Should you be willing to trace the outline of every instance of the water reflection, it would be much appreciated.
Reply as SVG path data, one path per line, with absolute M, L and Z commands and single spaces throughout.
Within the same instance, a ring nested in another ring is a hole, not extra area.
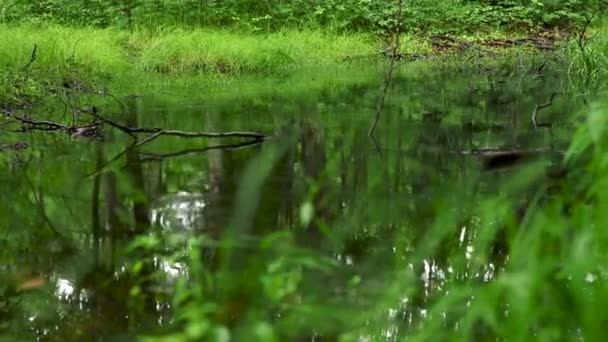
M 203 194 L 199 193 L 177 192 L 179 193 L 164 195 L 153 202 L 151 208 L 151 220 L 152 224 L 159 225 L 162 229 L 170 231 L 192 231 L 204 229 L 204 210 L 206 203 Z
M 252 201 L 251 228 L 239 242 L 244 245 L 233 259 L 246 265 L 256 250 L 241 241 L 259 241 L 279 231 L 291 232 L 298 245 L 332 257 L 341 266 L 332 270 L 332 278 L 305 274 L 320 296 L 325 295 L 333 301 L 356 296 L 364 307 L 365 298 L 352 290 L 357 284 L 378 282 L 370 288 L 381 289 L 387 285 L 377 276 L 391 267 L 414 274 L 412 289 L 383 316 L 386 328 L 377 333 L 384 340 L 394 340 L 429 314 L 425 305 L 446 287 L 447 281 L 478 279 L 490 282 L 508 258 L 508 247 L 498 237 L 487 260 L 479 260 L 480 251 L 472 242 L 479 233 L 477 216 L 465 220 L 444 235 L 439 246 L 425 247 L 425 237 L 431 230 L 442 202 L 474 207 L 477 193 L 500 193 L 500 179 L 508 179 L 509 168 L 482 174 L 481 169 L 486 164 L 478 154 L 460 152 L 487 149 L 508 150 L 559 148 L 569 128 L 560 125 L 575 106 L 567 97 L 554 97 L 555 106 L 543 109 L 543 119 L 554 122 L 550 130 L 534 129 L 529 119 L 538 98 L 546 98 L 560 87 L 560 75 L 547 75 L 544 83 L 525 77 L 515 79 L 498 75 L 445 72 L 414 75 L 404 73 L 395 79 L 385 110 L 376 132 L 377 146 L 370 143 L 367 133 L 378 94 L 379 74 L 367 80 L 332 86 L 310 93 L 276 95 L 234 94 L 230 98 L 209 103 L 205 97 L 180 105 L 184 99 L 160 96 L 128 100 L 123 119 L 131 126 L 167 127 L 174 129 L 226 131 L 244 129 L 280 134 L 266 142 L 254 142 L 161 138 L 142 148 L 130 148 L 131 140 L 119 132 L 107 133 L 106 142 L 77 143 L 43 134 L 31 135 L 32 146 L 39 146 L 18 155 L 17 162 L 27 160 L 24 177 L 7 168 L 0 172 L 8 199 L 0 205 L 4 225 L 24 227 L 20 232 L 8 231 L 9 238 L 19 242 L 9 247 L 12 253 L 9 264 L 28 269 L 49 270 L 52 296 L 45 294 L 49 307 L 35 307 L 27 317 L 38 317 L 45 310 L 48 321 L 34 320 L 40 329 L 38 337 L 57 341 L 91 336 L 101 340 L 111 334 L 137 335 L 140 331 L 173 323 L 170 299 L 171 285 L 178 279 L 188 279 L 192 273 L 184 261 L 164 257 L 160 252 L 151 259 L 125 258 L 125 248 L 135 238 L 155 234 L 149 227 L 161 227 L 161 235 L 179 231 L 201 236 L 218 243 L 230 227 L 232 216 L 240 215 L 235 197 L 239 190 L 256 191 L 239 181 L 252 161 L 259 162 L 270 144 L 284 144 L 284 152 L 273 165 L 262 165 L 268 172 L 260 192 Z M 49 222 L 76 247 L 75 255 L 61 255 L 49 247 L 56 237 L 42 222 Z M 200 248 L 203 261 L 210 271 L 218 267 L 215 248 Z M 170 247 L 151 238 L 145 241 L 165 254 Z M 234 284 L 247 277 L 246 273 L 235 275 Z M 183 244 L 183 254 L 191 253 L 194 247 Z M 313 208 L 304 220 L 301 207 Z M 76 328 L 83 332 L 76 337 L 66 336 Z M 410 262 L 412 255 L 421 254 L 418 262 Z M 24 303 L 35 303 L 35 296 L 27 297 Z M 69 320 L 57 312 L 72 312 Z M 289 139 L 282 139 L 280 132 L 290 132 Z M 39 246 L 28 247 L 34 236 Z M 376 341 L 378 336 L 361 337 Z

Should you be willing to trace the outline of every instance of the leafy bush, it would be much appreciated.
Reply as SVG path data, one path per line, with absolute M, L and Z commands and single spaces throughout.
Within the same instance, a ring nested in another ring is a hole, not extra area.
M 62 24 L 103 27 L 113 25 L 125 27 L 143 26 L 147 27 L 168 26 L 189 26 L 238 27 L 253 31 L 274 30 L 287 26 L 318 26 L 343 31 L 361 30 L 380 31 L 394 29 L 398 19 L 398 2 L 379 0 L 276 0 L 254 1 L 237 0 L 215 1 L 182 0 L 124 1 L 96 0 L 6 0 L 0 6 L 0 20 L 11 22 L 48 20 Z M 595 11 L 604 7 L 605 1 L 599 0 L 416 0 L 402 2 L 401 19 L 404 31 L 414 32 L 419 31 L 467 31 L 483 29 L 493 29 L 499 26 L 520 29 L 533 29 L 543 26 L 562 26 L 582 23 Z

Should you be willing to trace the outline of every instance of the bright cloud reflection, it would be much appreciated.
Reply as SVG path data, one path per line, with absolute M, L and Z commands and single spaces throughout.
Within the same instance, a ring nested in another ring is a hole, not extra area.
M 203 209 L 207 206 L 202 193 L 177 192 L 179 193 L 169 194 L 161 197 L 153 204 L 150 215 L 153 223 L 158 225 L 164 229 L 174 231 L 178 231 L 182 230 L 189 231 L 200 229 L 203 227 Z

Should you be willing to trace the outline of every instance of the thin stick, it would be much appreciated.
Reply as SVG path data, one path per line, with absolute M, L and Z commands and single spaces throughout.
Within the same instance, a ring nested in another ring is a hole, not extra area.
M 385 78 L 383 92 L 377 107 L 375 118 L 371 127 L 368 132 L 368 136 L 372 137 L 378 123 L 385 104 L 385 100 L 390 86 L 395 65 L 395 62 L 397 58 L 397 53 L 399 49 L 400 41 L 400 30 L 402 15 L 402 0 L 398 0 L 397 25 L 396 31 L 394 37 L 394 42 L 388 71 Z
M 160 136 L 161 134 L 161 132 L 157 132 L 149 136 L 142 140 L 137 142 L 134 147 L 139 147 L 149 142 L 154 140 Z
M 535 129 L 538 128 L 537 117 L 538 111 L 541 109 L 551 106 L 555 97 L 558 93 L 552 93 L 552 94 L 548 102 L 545 103 L 540 105 L 536 104 L 532 114 L 532 122 Z
M 176 130 L 167 130 L 159 128 L 129 128 L 131 133 L 153 133 L 158 135 L 175 136 L 186 138 L 195 138 L 199 137 L 214 138 L 239 137 L 261 139 L 268 138 L 263 134 L 255 132 L 234 131 L 224 132 L 196 132 Z
M 245 142 L 236 144 L 219 145 L 215 145 L 202 148 L 194 149 L 188 149 L 176 152 L 164 154 L 157 154 L 144 152 L 140 152 L 139 155 L 142 156 L 141 161 L 143 162 L 154 161 L 158 161 L 170 158 L 180 157 L 193 154 L 201 154 L 213 150 L 232 151 L 255 146 L 262 144 L 265 141 L 257 139 Z
M 85 112 L 129 135 L 133 138 L 137 140 L 136 134 L 141 133 L 153 133 L 154 135 L 147 142 L 156 138 L 162 135 L 183 137 L 184 138 L 198 138 L 202 137 L 209 138 L 216 138 L 239 137 L 259 139 L 264 139 L 268 138 L 266 135 L 256 132 L 235 131 L 227 132 L 198 132 L 175 130 L 167 130 L 159 128 L 133 128 L 119 124 L 113 121 L 99 115 L 96 107 L 93 107 L 93 110 Z
M 36 45 L 38 44 L 34 44 L 34 45 L 29 62 L 25 65 L 24 69 L 27 70 L 29 69 L 32 64 L 33 64 L 36 59 L 37 55 L 36 56 L 38 46 Z
M 464 40 L 449 36 L 445 35 L 433 35 L 435 36 L 431 36 L 431 38 L 447 40 L 460 45 L 467 49 L 472 49 L 493 57 L 497 56 L 495 52 L 489 50 L 483 49 L 476 45 L 468 42 Z
M 49 121 L 36 121 L 13 115 L 12 117 L 18 121 L 22 123 L 28 124 L 31 125 L 30 129 L 31 129 L 37 126 L 46 126 L 51 130 L 68 130 L 68 126 Z

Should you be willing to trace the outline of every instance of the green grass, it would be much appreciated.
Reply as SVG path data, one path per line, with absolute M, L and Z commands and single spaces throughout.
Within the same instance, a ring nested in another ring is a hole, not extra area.
M 123 72 L 128 70 L 151 71 L 217 73 L 252 72 L 271 72 L 280 68 L 292 68 L 308 66 L 320 66 L 342 62 L 350 56 L 365 55 L 377 55 L 378 43 L 371 36 L 362 34 L 342 35 L 328 35 L 318 31 L 289 31 L 260 35 L 235 33 L 206 29 L 191 30 L 141 31 L 130 32 L 113 29 L 77 29 L 55 26 L 43 27 L 2 25 L 0 31 L 4 37 L 0 51 L 0 63 L 15 67 L 26 65 L 30 58 L 34 45 L 38 46 L 37 56 L 34 67 L 63 72 L 75 65 L 83 66 L 86 70 L 96 73 Z
M 203 75 L 210 78 L 229 75 L 262 74 L 267 75 L 305 68 L 315 68 L 350 64 L 352 60 L 377 59 L 380 45 L 372 36 L 364 34 L 326 34 L 320 31 L 284 31 L 267 34 L 245 34 L 206 29 L 184 30 L 137 31 L 131 32 L 114 29 L 68 28 L 57 26 L 42 26 L 24 25 L 16 26 L 0 25 L 0 36 L 5 37 L 0 44 L 0 64 L 4 65 L 6 72 L 0 78 L 0 103 L 5 106 L 25 104 L 57 92 L 66 83 L 84 88 L 112 86 L 112 82 L 131 81 L 146 74 L 176 74 Z M 28 65 L 35 45 L 37 49 L 34 62 Z
M 570 63 L 569 73 L 572 77 L 573 83 L 586 88 L 604 89 L 608 84 L 607 80 L 608 72 L 608 21 L 604 21 L 587 31 L 583 39 L 577 37 L 569 43 L 568 50 L 568 59 Z
M 143 48 L 139 60 L 139 66 L 145 70 L 155 70 L 172 73 L 177 72 L 227 73 L 259 72 L 271 73 L 280 69 L 310 66 L 320 66 L 343 63 L 348 57 L 361 55 L 372 56 L 377 55 L 378 47 L 377 42 L 368 35 L 326 35 L 319 31 L 289 31 L 260 35 L 244 35 L 205 29 L 192 31 L 174 30 L 151 38 Z
M 222 82 L 233 77 L 286 75 L 298 70 L 331 68 L 382 62 L 381 50 L 386 49 L 387 40 L 368 33 L 328 33 L 318 29 L 295 30 L 289 29 L 266 33 L 252 33 L 207 28 L 189 29 L 138 29 L 130 31 L 113 28 L 69 28 L 47 23 L 14 25 L 0 24 L 0 35 L 5 38 L 0 42 L 0 63 L 6 70 L 0 77 L 0 107 L 16 107 L 54 96 L 65 91 L 65 85 L 84 91 L 100 88 L 113 88 L 123 83 L 131 84 L 159 76 L 202 77 L 212 82 Z M 606 40 L 596 39 L 589 45 L 590 53 L 584 56 L 572 48 L 573 74 L 600 82 L 606 69 Z M 433 49 L 428 39 L 421 36 L 405 33 L 401 35 L 400 50 L 404 55 L 432 55 Z M 475 43 L 482 41 L 482 37 L 504 37 L 506 33 L 499 30 L 479 35 L 468 35 L 461 38 Z M 34 46 L 37 47 L 35 61 L 29 65 Z M 459 53 L 448 58 L 458 60 Z M 446 59 L 438 59 L 438 63 L 445 63 Z
M 456 165 L 453 184 L 447 184 L 441 193 L 428 201 L 427 194 L 404 190 L 421 177 L 415 170 L 428 170 L 431 183 L 438 174 L 434 167 L 422 168 L 426 161 L 387 158 L 365 169 L 366 186 L 343 214 L 332 222 L 323 235 L 337 245 L 328 250 L 342 254 L 351 239 L 362 237 L 368 244 L 355 268 L 338 264 L 331 254 L 298 245 L 299 230 L 280 227 L 251 246 L 252 254 L 240 268 L 211 271 L 201 261 L 200 248 L 182 250 L 159 238 L 154 245 L 163 253 L 172 246 L 191 269 L 190 280 L 175 285 L 174 308 L 179 315 L 176 326 L 149 341 L 221 340 L 229 335 L 235 340 L 292 340 L 317 333 L 338 341 L 387 340 L 387 330 L 403 339 L 415 341 L 554 340 L 601 340 L 605 333 L 603 310 L 608 301 L 606 212 L 608 176 L 606 105 L 600 101 L 583 115 L 563 164 L 570 172 L 562 178 L 548 179 L 539 165 L 493 174 L 459 173 Z M 209 88 L 197 88 L 209 75 L 221 80 L 237 75 L 244 80 L 251 75 L 281 77 L 295 69 L 348 65 L 343 69 L 355 78 L 367 76 L 352 70 L 343 57 L 358 54 L 364 56 L 377 50 L 376 42 L 367 35 L 344 36 L 326 35 L 316 31 L 245 35 L 209 30 L 145 32 L 130 33 L 116 30 L 15 27 L 2 27 L 0 31 L 7 39 L 1 50 L 1 64 L 11 66 L 3 76 L 18 82 L 20 95 L 43 96 L 36 86 L 59 90 L 65 81 L 118 85 L 121 90 L 130 90 L 141 80 L 143 89 L 158 80 L 192 83 L 190 89 L 202 103 Z M 241 199 L 234 212 L 239 214 L 261 198 L 260 183 L 293 141 L 287 139 L 263 149 L 244 174 Z M 592 65 L 572 48 L 573 74 L 600 81 L 606 66 L 607 45 L 600 36 L 588 46 Z M 335 182 L 341 172 L 341 152 L 351 157 L 363 154 L 355 139 L 339 139 L 335 152 L 328 155 L 326 178 L 310 180 L 310 193 L 325 182 Z M 324 88 L 340 75 L 327 73 L 321 86 L 312 73 L 293 79 L 286 76 L 282 88 L 306 97 L 313 86 Z M 445 273 L 427 289 L 420 280 L 420 265 L 431 260 Z M 235 87 L 231 84 L 218 91 L 229 89 L 237 93 L 263 91 L 270 94 L 274 87 L 243 83 Z M 401 184 L 400 198 L 385 196 L 386 177 Z M 230 228 L 235 235 L 251 217 L 238 217 Z M 343 108 L 338 100 L 328 111 L 328 118 L 337 118 Z M 33 45 L 38 44 L 38 58 L 26 71 Z M 463 84 L 433 85 L 450 93 Z M 495 246 L 505 244 L 509 258 L 497 254 Z M 393 137 L 409 136 L 388 122 L 384 124 L 394 129 Z M 38 171 L 46 182 L 53 184 L 59 180 Z M 159 84 L 157 90 L 143 92 L 153 94 L 172 90 Z M 416 99 L 397 102 L 411 110 Z M 463 243 L 458 243 L 459 229 L 467 227 Z M 412 93 L 409 88 L 402 88 L 391 97 Z M 319 119 L 318 129 L 323 131 L 328 122 Z M 412 76 L 407 87 L 421 84 Z M 349 128 L 354 117 L 346 117 L 344 125 Z M 522 216 L 517 214 L 524 202 L 526 211 Z M 412 69 L 412 74 L 423 79 L 424 75 Z M 260 105 L 273 105 L 271 97 Z M 216 101 L 234 102 L 227 96 Z M 297 115 L 307 115 L 305 105 Z M 486 272 L 492 272 L 491 280 L 485 279 Z M 156 237 L 142 237 L 145 243 Z M 300 172 L 293 178 L 305 179 Z M 176 124 L 185 120 L 175 116 Z M 397 120 L 386 115 L 382 120 Z M 15 182 L 11 173 L 8 184 Z

